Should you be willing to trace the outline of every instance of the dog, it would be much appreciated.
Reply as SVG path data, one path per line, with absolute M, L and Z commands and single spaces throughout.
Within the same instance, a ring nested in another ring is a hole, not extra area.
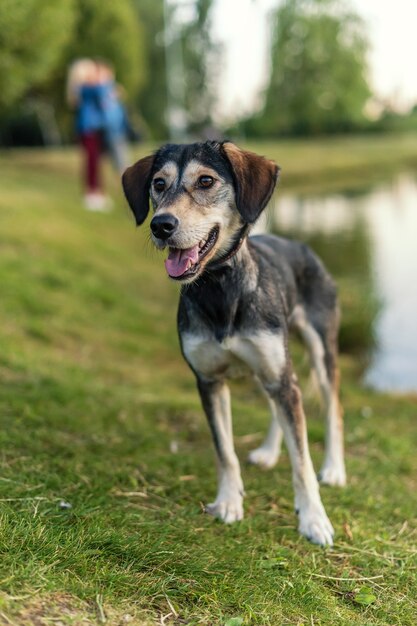
M 290 329 L 296 329 L 307 345 L 326 408 L 326 438 L 324 463 L 319 476 L 322 483 L 343 486 L 346 480 L 344 458 L 342 409 L 339 400 L 339 378 L 337 362 L 337 343 L 339 312 L 335 285 L 319 258 L 305 244 L 270 235 L 249 236 L 249 230 L 265 208 L 274 190 L 280 169 L 273 161 L 237 147 L 233 142 L 208 142 L 184 145 L 166 144 L 153 155 L 141 159 L 125 171 L 122 180 L 125 195 L 139 226 L 145 221 L 152 201 L 154 212 L 150 225 L 152 239 L 158 250 L 169 249 L 165 265 L 169 277 L 182 284 L 177 319 L 182 354 L 194 374 L 217 454 L 218 488 L 216 500 L 205 509 L 228 524 L 242 519 L 244 491 L 238 459 L 234 451 L 230 394 L 226 379 L 248 371 L 254 375 L 268 398 L 272 419 L 265 441 L 249 455 L 249 462 L 269 468 L 277 463 L 283 436 L 291 459 L 296 512 L 299 518 L 299 532 L 317 545 L 332 545 L 334 532 L 323 506 L 308 447 L 306 424 L 301 395 L 289 353 L 288 338 Z

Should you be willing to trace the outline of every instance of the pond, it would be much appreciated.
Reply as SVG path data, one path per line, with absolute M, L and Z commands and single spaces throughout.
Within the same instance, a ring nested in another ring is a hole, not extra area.
M 364 383 L 376 389 L 399 392 L 417 391 L 417 178 L 412 172 L 405 172 L 390 179 L 367 188 L 351 189 L 337 193 L 300 195 L 293 193 L 278 193 L 269 214 L 268 230 L 305 241 L 321 256 L 338 283 L 342 308 L 341 349 L 367 356 Z

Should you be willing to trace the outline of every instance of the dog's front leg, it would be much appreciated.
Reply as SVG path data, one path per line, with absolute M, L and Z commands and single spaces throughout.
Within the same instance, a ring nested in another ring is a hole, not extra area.
M 277 415 L 284 433 L 285 440 L 291 460 L 295 495 L 295 507 L 299 517 L 299 532 L 311 541 L 320 545 L 332 545 L 334 532 L 321 501 L 318 483 L 309 452 L 307 438 L 306 422 L 300 392 L 297 384 L 289 371 L 282 375 L 278 384 L 266 384 L 265 387 L 276 406 Z
M 218 491 L 216 499 L 212 504 L 207 505 L 206 511 L 210 514 L 219 518 L 228 524 L 243 519 L 243 485 L 240 472 L 239 462 L 234 450 L 232 424 L 230 393 L 228 386 L 222 381 L 208 381 L 198 378 L 197 382 L 202 404 L 206 414 L 211 431 L 217 455 L 218 471 Z

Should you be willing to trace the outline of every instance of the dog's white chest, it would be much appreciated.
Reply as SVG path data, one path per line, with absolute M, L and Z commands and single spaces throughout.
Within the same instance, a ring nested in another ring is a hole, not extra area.
M 249 335 L 238 334 L 225 338 L 222 342 L 218 342 L 214 337 L 190 334 L 183 334 L 182 339 L 183 350 L 186 358 L 196 372 L 207 377 L 234 377 L 243 375 L 250 372 L 271 379 L 277 378 L 285 365 L 285 350 L 283 338 L 281 333 L 274 333 L 265 331 Z

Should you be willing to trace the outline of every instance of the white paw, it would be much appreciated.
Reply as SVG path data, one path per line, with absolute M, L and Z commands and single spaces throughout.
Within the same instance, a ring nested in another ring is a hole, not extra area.
M 300 510 L 299 515 L 299 532 L 313 543 L 323 546 L 329 545 L 329 546 L 333 545 L 333 541 L 334 531 L 331 523 L 324 509 L 323 505 L 320 502 L 316 504 L 311 504 Z
M 248 461 L 252 464 L 257 465 L 266 469 L 269 469 L 275 466 L 277 462 L 279 457 L 279 453 L 274 450 L 270 448 L 261 446 L 261 447 L 251 451 L 248 456 Z
M 213 516 L 218 518 L 228 524 L 238 521 L 243 519 L 243 497 L 237 494 L 237 495 L 224 500 L 220 495 L 214 503 L 206 505 L 205 512 Z
M 321 469 L 318 476 L 319 482 L 326 485 L 337 486 L 346 486 L 346 473 L 345 468 L 343 463 L 334 464 L 327 464 L 325 463 Z

